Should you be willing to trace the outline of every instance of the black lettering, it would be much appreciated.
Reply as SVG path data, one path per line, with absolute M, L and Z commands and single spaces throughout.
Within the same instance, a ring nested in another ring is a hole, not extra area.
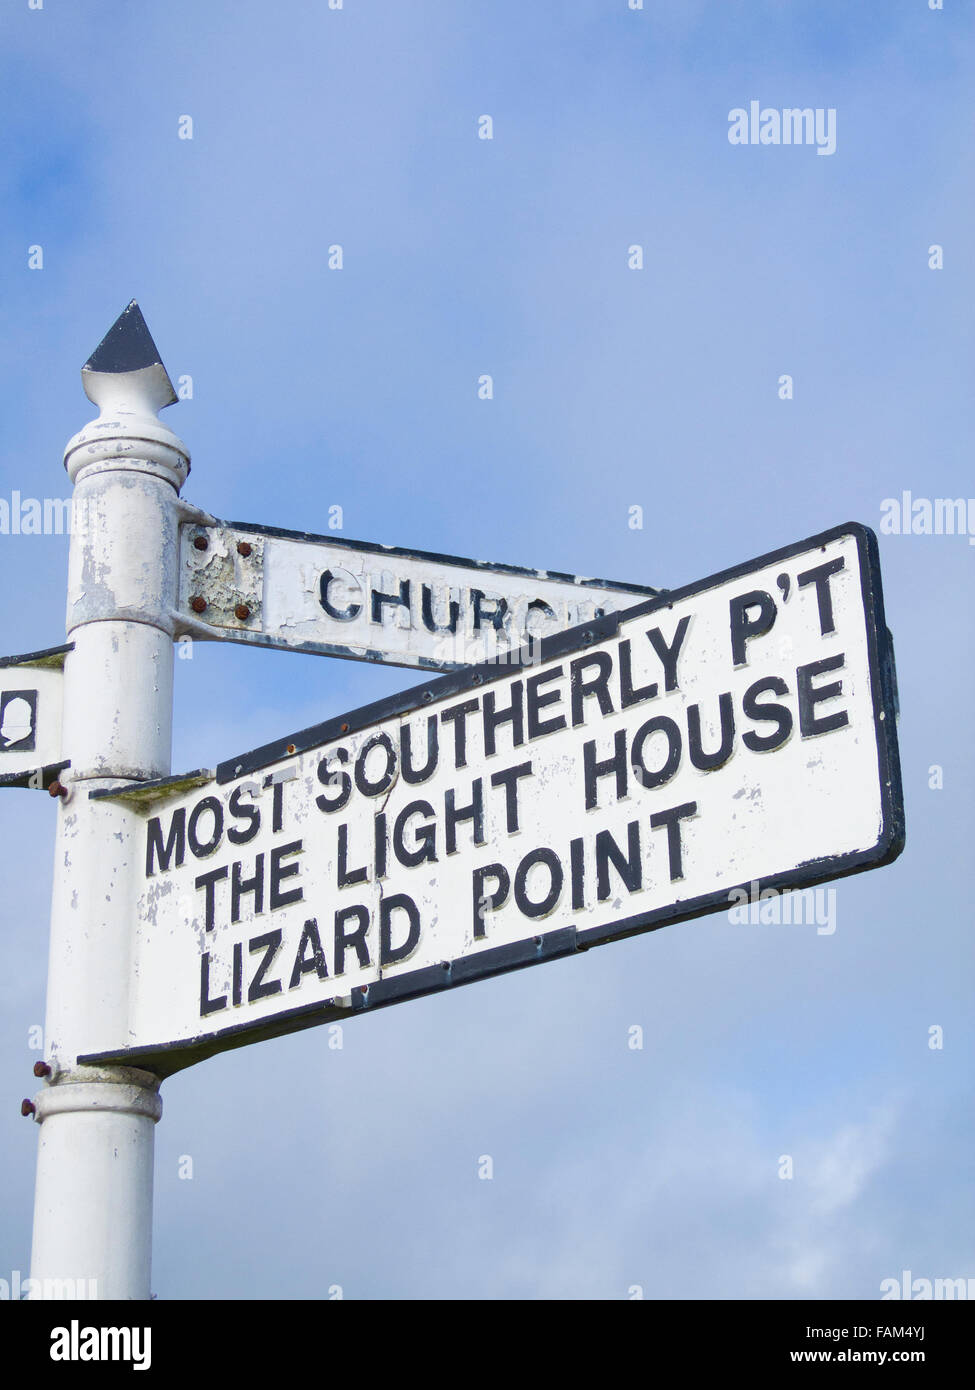
M 466 719 L 468 715 L 476 711 L 478 707 L 478 699 L 471 699 L 441 711 L 440 718 L 443 723 L 453 722 L 454 726 L 455 750 L 455 768 L 460 769 L 466 767 Z
M 280 929 L 276 929 L 248 941 L 248 948 L 251 954 L 263 948 L 265 954 L 253 977 L 248 990 L 248 1002 L 254 1002 L 261 998 L 270 996 L 280 992 L 282 987 L 279 979 L 265 982 L 264 978 L 275 956 L 281 945 L 282 933 Z
M 564 873 L 560 860 L 553 850 L 546 848 L 540 848 L 531 852 L 522 859 L 515 876 L 514 891 L 516 906 L 523 915 L 530 918 L 539 918 L 547 915 L 555 908 L 561 895 L 564 879 Z M 538 902 L 534 902 L 527 896 L 527 881 L 530 870 L 537 865 L 546 865 L 550 875 L 550 884 L 545 896 Z
M 746 664 L 746 643 L 749 639 L 766 634 L 773 627 L 777 612 L 774 600 L 766 591 L 755 590 L 730 600 L 730 625 L 733 662 L 735 666 Z M 755 618 L 749 620 L 748 611 L 757 608 L 759 612 Z
M 444 626 L 436 623 L 433 613 L 433 598 L 431 585 L 423 584 L 421 588 L 421 615 L 424 625 L 429 632 L 448 632 L 456 634 L 460 610 L 458 600 L 449 599 L 448 606 L 448 624 Z
M 541 685 L 549 681 L 562 678 L 564 668 L 560 665 L 547 671 L 538 673 L 528 678 L 526 683 L 527 691 L 526 701 L 527 707 L 528 739 L 532 740 L 545 734 L 566 728 L 566 718 L 562 713 L 546 720 L 539 719 L 539 710 L 552 704 L 561 702 L 563 695 L 561 690 L 550 690 L 543 694 L 538 693 Z
M 484 692 L 482 711 L 485 755 L 493 755 L 496 751 L 496 729 L 504 723 L 512 723 L 512 744 L 516 747 L 524 742 L 523 711 L 523 684 L 521 680 L 514 680 L 510 686 L 510 703 L 507 709 L 496 710 L 497 693 L 493 688 Z
M 181 867 L 185 857 L 185 808 L 179 808 L 173 814 L 166 843 L 163 845 L 160 817 L 154 817 L 149 820 L 147 830 L 146 876 L 153 876 L 155 871 L 153 866 L 154 858 L 161 873 L 169 870 L 171 860 L 176 867 Z
M 338 577 L 330 570 L 326 570 L 321 576 L 319 586 L 320 604 L 329 617 L 337 621 L 350 621 L 358 617 L 361 612 L 361 604 L 350 604 L 346 609 L 338 609 L 330 602 L 328 594 L 330 584 Z
M 576 727 L 585 722 L 584 702 L 587 697 L 595 696 L 601 713 L 605 715 L 614 712 L 608 685 L 612 669 L 612 657 L 607 651 L 589 653 L 570 662 L 571 726 Z M 591 680 L 583 679 L 583 671 L 588 667 L 596 667 L 596 673 Z
M 505 868 L 500 864 L 494 864 L 473 870 L 473 933 L 475 940 L 486 937 L 486 927 L 484 921 L 484 913 L 489 910 L 495 910 L 506 901 L 510 890 L 510 878 Z M 496 886 L 491 894 L 484 893 L 485 881 L 490 878 L 494 880 Z
M 585 797 L 585 806 L 587 810 L 594 809 L 597 805 L 597 784 L 599 778 L 615 773 L 617 799 L 624 799 L 627 794 L 627 764 L 625 731 L 619 729 L 614 736 L 614 753 L 609 759 L 601 760 L 596 759 L 596 740 L 590 740 L 584 745 L 583 752 Z
M 609 868 L 611 862 L 628 890 L 632 892 L 642 889 L 642 866 L 639 831 L 639 822 L 633 821 L 627 825 L 627 851 L 625 856 L 609 830 L 602 830 L 597 833 L 595 843 L 597 901 L 606 901 L 611 895 Z
M 364 968 L 370 964 L 369 950 L 365 938 L 369 923 L 369 912 L 363 905 L 355 905 L 338 910 L 335 915 L 334 926 L 334 967 L 336 976 L 345 974 L 345 954 L 348 949 L 354 949 L 359 967 Z M 345 932 L 345 922 L 354 919 L 359 923 L 352 932 Z
M 376 814 L 374 822 L 374 844 L 375 878 L 378 882 L 386 877 L 387 869 L 387 850 L 388 846 L 387 829 L 387 819 L 385 814 L 381 812 Z
M 846 726 L 849 721 L 847 710 L 839 710 L 827 715 L 817 716 L 814 709 L 817 704 L 840 696 L 843 692 L 841 680 L 816 689 L 812 684 L 813 677 L 844 667 L 845 654 L 841 653 L 797 668 L 797 686 L 800 734 L 804 738 L 814 736 Z
M 288 989 L 293 989 L 300 985 L 304 975 L 314 970 L 320 980 L 328 978 L 327 966 L 317 924 L 317 920 L 313 918 L 305 921 L 296 954 Z
M 285 779 L 276 778 L 272 775 L 269 779 L 272 789 L 272 833 L 279 833 L 283 826 L 283 800 Z
M 303 893 L 301 886 L 282 890 L 280 885 L 282 881 L 299 873 L 300 866 L 297 861 L 282 868 L 281 859 L 302 851 L 301 839 L 272 848 L 270 855 L 270 879 L 269 908 L 273 910 L 301 900 Z
M 788 707 L 777 703 L 758 703 L 757 697 L 766 692 L 781 696 L 788 694 L 788 686 L 781 677 L 770 676 L 757 681 L 745 692 L 742 702 L 743 712 L 748 719 L 761 722 L 774 722 L 777 726 L 776 732 L 763 736 L 752 731 L 744 732 L 742 740 L 745 746 L 752 751 L 771 751 L 784 744 L 792 732 L 793 716 Z
M 352 870 L 348 869 L 348 845 L 349 823 L 343 823 L 338 826 L 337 839 L 337 887 L 342 888 L 366 881 L 368 876 L 367 867 L 363 866 Z
M 418 910 L 412 898 L 405 894 L 397 894 L 380 900 L 380 966 L 385 967 L 406 959 L 413 953 L 419 941 L 420 931 L 420 920 Z M 396 911 L 405 913 L 409 923 L 406 938 L 399 946 L 393 946 L 391 921 L 392 915 Z
M 187 827 L 187 840 L 191 851 L 196 858 L 202 858 L 215 851 L 221 841 L 223 830 L 223 805 L 216 797 L 206 796 L 199 801 L 191 812 Z M 208 812 L 213 816 L 213 825 L 211 839 L 204 841 L 200 840 L 197 833 L 199 821 L 204 814 Z
M 682 748 L 681 732 L 675 721 L 667 716 L 657 716 L 645 722 L 634 735 L 631 751 L 631 760 L 635 778 L 644 788 L 655 788 L 663 785 L 675 775 L 680 763 Z M 657 733 L 664 733 L 668 745 L 667 756 L 660 768 L 652 772 L 647 769 L 644 759 L 644 751 L 647 740 Z
M 197 877 L 194 882 L 196 890 L 205 889 L 205 931 L 213 930 L 215 923 L 215 884 L 219 880 L 227 877 L 228 870 L 226 865 Z
M 399 585 L 399 593 L 398 597 L 374 590 L 371 596 L 371 621 L 378 624 L 383 622 L 383 611 L 384 606 L 399 607 L 405 607 L 408 613 L 410 609 L 410 580 L 400 580 Z
M 231 879 L 231 923 L 238 923 L 241 919 L 241 898 L 247 893 L 253 894 L 254 901 L 253 914 L 258 915 L 263 913 L 264 875 L 264 854 L 260 853 L 256 855 L 254 876 L 250 879 L 242 879 L 242 861 L 234 862 L 232 866 Z
M 357 757 L 354 772 L 356 786 L 363 795 L 371 797 L 381 795 L 389 789 L 396 777 L 396 754 L 391 740 L 386 733 L 382 732 L 370 737 L 364 744 Z M 385 769 L 377 781 L 370 781 L 366 773 L 366 763 L 369 755 L 375 748 L 381 748 L 385 755 Z
M 243 976 L 242 943 L 238 942 L 233 945 L 232 1001 L 235 1007 L 240 1006 L 242 1002 Z
M 324 793 L 316 796 L 316 803 L 320 810 L 331 812 L 342 810 L 349 800 L 351 792 L 351 778 L 347 772 L 330 771 L 328 765 L 328 754 L 320 760 L 317 770 L 317 778 L 322 785 L 329 786 L 335 791 L 335 778 L 339 779 L 339 786 L 334 797 L 330 799 Z M 340 747 L 333 751 L 337 762 L 344 764 L 349 760 L 348 750 L 344 747 Z
M 248 825 L 243 829 L 236 826 L 229 826 L 227 830 L 228 839 L 235 845 L 247 844 L 258 832 L 260 824 L 260 811 L 255 805 L 247 803 L 241 804 L 240 799 L 244 793 L 252 794 L 259 789 L 256 783 L 248 782 L 235 787 L 229 799 L 229 811 L 235 819 L 245 819 Z
M 700 707 L 697 703 L 687 708 L 688 737 L 688 752 L 692 766 L 702 771 L 711 771 L 723 765 L 733 753 L 735 726 L 733 700 L 730 691 L 719 694 L 719 713 L 721 728 L 721 739 L 718 749 L 710 754 L 703 751 Z
M 209 993 L 209 978 L 210 956 L 208 952 L 203 952 L 201 958 L 200 1015 L 203 1017 L 227 1007 L 227 999 L 225 995 L 212 1000 Z
M 585 898 L 584 894 L 585 876 L 584 842 L 582 838 L 574 838 L 570 842 L 571 903 L 573 911 L 579 911 L 585 909 Z
M 831 577 L 845 568 L 845 558 L 841 556 L 804 572 L 797 576 L 797 586 L 801 588 L 811 583 L 815 583 L 821 635 L 825 636 L 835 631 L 831 591 L 829 582 Z
M 416 829 L 414 848 L 408 849 L 405 843 L 404 834 L 408 820 L 415 814 L 433 818 L 435 813 L 431 804 L 423 800 L 417 800 L 409 803 L 400 811 L 394 823 L 393 834 L 393 850 L 398 861 L 406 867 L 415 867 L 426 861 L 436 862 L 436 826 L 434 820 Z
M 414 769 L 412 763 L 412 728 L 407 722 L 400 729 L 401 770 L 404 780 L 411 785 L 426 781 L 433 773 L 437 767 L 439 756 L 438 723 L 436 714 L 427 717 L 427 761 L 422 769 Z
M 506 802 L 507 833 L 514 833 L 519 830 L 517 792 L 517 782 L 520 778 L 532 775 L 532 762 L 528 761 L 519 765 L 493 774 L 491 778 L 491 786 L 505 786 Z
M 479 631 L 485 619 L 489 620 L 489 624 L 497 631 L 503 630 L 504 619 L 508 609 L 507 601 L 504 597 L 490 596 L 477 589 L 470 590 L 473 612 L 473 631 Z
M 651 815 L 650 822 L 651 830 L 666 826 L 668 835 L 668 847 L 670 880 L 675 881 L 683 878 L 681 832 L 680 821 L 698 814 L 697 802 L 690 802 L 668 810 Z
M 678 690 L 677 663 L 690 621 L 689 614 L 680 619 L 671 643 L 667 645 L 660 628 L 655 628 L 647 632 L 647 636 L 664 667 L 665 677 L 665 691 L 669 692 Z
M 484 843 L 483 804 L 482 779 L 478 778 L 472 782 L 472 802 L 468 807 L 460 808 L 456 807 L 454 789 L 449 789 L 445 795 L 445 847 L 447 855 L 456 852 L 456 826 L 462 821 L 470 819 L 473 823 L 472 843 L 479 846 Z
M 656 698 L 658 692 L 658 684 L 652 683 L 638 689 L 634 688 L 632 678 L 632 660 L 631 643 L 629 639 L 625 639 L 619 643 L 618 654 L 620 677 L 621 708 L 626 709 L 645 700 Z

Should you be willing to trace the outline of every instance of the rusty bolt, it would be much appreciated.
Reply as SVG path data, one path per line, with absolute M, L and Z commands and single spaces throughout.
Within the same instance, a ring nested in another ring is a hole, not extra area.
M 293 744 L 287 744 L 286 750 L 288 754 L 294 754 L 296 751 L 296 746 Z
M 245 621 L 250 615 L 250 609 L 246 604 L 240 603 L 235 606 L 234 612 L 238 620 Z
M 208 549 L 208 540 L 204 535 L 199 535 L 192 541 L 195 548 L 200 551 L 204 551 Z
M 349 731 L 349 727 L 348 723 L 342 723 L 341 728 L 341 733 L 345 733 Z
M 50 797 L 63 797 L 67 796 L 67 788 L 57 780 L 55 780 L 47 786 Z
M 190 606 L 193 611 L 199 614 L 205 612 L 207 605 L 206 600 L 200 596 L 193 596 L 190 600 Z
M 246 557 L 250 555 L 252 550 L 251 544 L 245 541 L 239 541 L 237 544 L 237 552 L 242 556 Z
M 33 1071 L 34 1076 L 38 1078 L 45 1078 L 51 1075 L 51 1069 L 50 1065 L 42 1061 L 34 1062 Z
M 26 1098 L 22 1100 L 21 1107 L 21 1112 L 22 1116 L 27 1117 L 32 1116 L 35 1112 L 36 1107 L 34 1105 L 30 1100 Z

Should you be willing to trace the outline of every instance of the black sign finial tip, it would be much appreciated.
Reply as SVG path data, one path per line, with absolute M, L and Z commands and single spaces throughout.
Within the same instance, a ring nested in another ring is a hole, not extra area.
M 137 301 L 132 299 L 105 335 L 83 367 L 83 377 L 93 386 L 92 375 L 112 377 L 152 368 L 157 369 L 155 374 L 159 379 L 157 409 L 176 402 L 177 398 L 156 346 Z M 92 399 L 96 400 L 86 385 L 86 391 Z
M 119 316 L 86 362 L 84 370 L 106 373 L 121 373 L 161 364 L 160 355 L 137 302 L 134 298 Z

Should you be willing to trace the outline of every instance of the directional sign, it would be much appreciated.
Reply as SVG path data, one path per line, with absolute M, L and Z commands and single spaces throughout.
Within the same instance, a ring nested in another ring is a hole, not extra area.
M 231 760 L 176 794 L 165 783 L 126 794 L 137 829 L 132 880 L 136 929 L 128 1036 L 87 1060 L 125 1059 L 164 1074 L 220 1050 L 578 951 L 729 906 L 745 884 L 764 890 L 798 889 L 888 862 L 903 848 L 903 815 L 896 741 L 893 659 L 884 616 L 875 536 L 851 523 L 727 572 L 545 641 L 537 661 L 512 669 L 495 663 L 447 676 Z
M 0 785 L 45 789 L 69 763 L 62 758 L 61 732 L 63 671 L 64 654 L 72 649 L 70 644 L 24 655 L 0 658 Z
M 217 522 L 212 527 L 186 523 L 181 530 L 180 615 L 186 630 L 204 637 L 403 666 L 448 670 L 504 658 L 545 637 L 658 594 L 657 589 L 510 566 L 482 563 L 456 557 L 234 523 Z

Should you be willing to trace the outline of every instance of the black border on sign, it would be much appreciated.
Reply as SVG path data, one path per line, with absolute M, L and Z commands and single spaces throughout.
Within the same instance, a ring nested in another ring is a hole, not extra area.
M 676 602 L 846 536 L 856 539 L 860 568 L 881 795 L 882 819 L 878 841 L 868 849 L 806 861 L 792 869 L 757 879 L 758 891 L 801 889 L 891 863 L 901 853 L 905 842 L 904 808 L 896 730 L 896 686 L 892 641 L 886 623 L 876 534 L 869 527 L 849 522 L 633 607 L 542 640 L 541 661 L 579 651 L 615 635 L 621 623 L 667 609 Z M 80 1063 L 116 1062 L 145 1069 L 163 1077 L 220 1052 L 376 1009 L 577 952 L 728 907 L 730 888 L 585 930 L 568 927 L 355 988 L 351 995 L 300 1006 L 256 1023 L 243 1023 L 187 1040 L 80 1056 Z M 388 717 L 404 714 L 512 674 L 512 662 L 467 668 L 325 722 L 220 764 L 216 779 L 219 785 L 350 735 Z

